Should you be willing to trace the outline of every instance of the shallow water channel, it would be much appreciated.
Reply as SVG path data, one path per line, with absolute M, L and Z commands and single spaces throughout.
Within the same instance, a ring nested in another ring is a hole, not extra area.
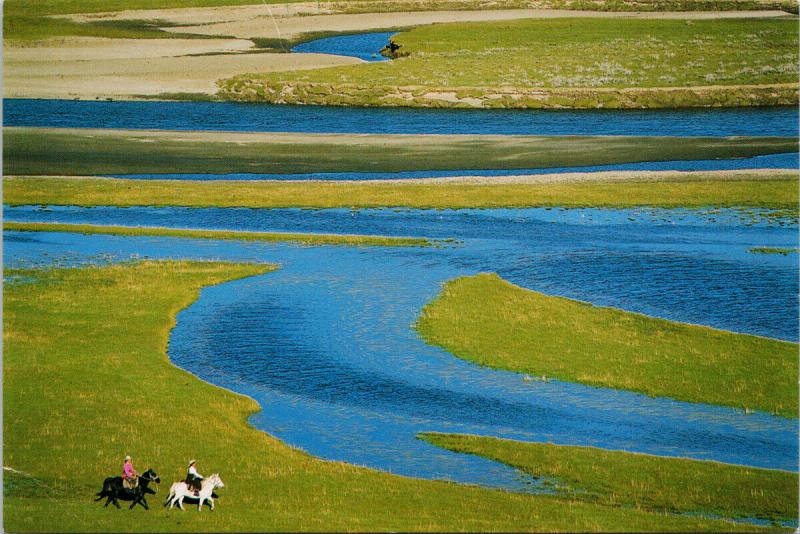
M 115 128 L 183 130 L 302 132 L 337 133 L 558 135 L 725 136 L 797 136 L 800 113 L 796 107 L 663 110 L 467 110 L 270 105 L 238 103 L 133 101 L 129 102 L 13 99 L 3 99 L 3 125 L 8 126 L 23 126 L 77 128 Z
M 388 44 L 389 39 L 398 32 L 368 32 L 323 38 L 305 42 L 293 47 L 290 51 L 298 53 L 319 53 L 355 57 L 369 62 L 386 61 L 390 58 L 381 55 L 380 50 Z
M 557 381 L 525 382 L 519 374 L 480 368 L 424 343 L 411 328 L 422 306 L 436 296 L 443 281 L 488 270 L 527 288 L 672 319 L 791 340 L 797 340 L 798 290 L 798 255 L 767 255 L 748 252 L 754 246 L 798 247 L 797 225 L 787 220 L 780 224 L 732 210 L 704 213 L 680 210 L 527 209 L 523 210 L 298 210 L 142 208 L 6 207 L 5 219 L 253 230 L 278 230 L 453 237 L 461 242 L 442 248 L 380 248 L 320 247 L 147 237 L 138 238 L 48 233 L 4 232 L 7 266 L 169 257 L 268 261 L 281 264 L 280 271 L 204 289 L 198 301 L 180 313 L 168 349 L 174 363 L 206 380 L 252 397 L 265 409 L 252 417 L 251 424 L 319 457 L 340 460 L 410 476 L 446 479 L 523 491 L 537 490 L 537 482 L 499 464 L 438 449 L 414 438 L 419 431 L 460 432 L 696 458 L 791 470 L 798 469 L 797 421 L 730 408 L 686 403 Z

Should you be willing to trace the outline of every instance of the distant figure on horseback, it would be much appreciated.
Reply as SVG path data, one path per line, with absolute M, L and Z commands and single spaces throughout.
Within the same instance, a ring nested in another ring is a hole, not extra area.
M 122 476 L 124 489 L 129 490 L 135 489 L 138 485 L 138 479 L 139 475 L 132 465 L 131 457 L 127 454 L 124 459 L 123 472 Z
M 204 477 L 200 475 L 196 468 L 196 460 L 192 459 L 189 463 L 187 475 L 185 481 L 189 489 L 194 492 L 195 496 L 199 495 L 199 492 L 201 488 L 201 484 Z

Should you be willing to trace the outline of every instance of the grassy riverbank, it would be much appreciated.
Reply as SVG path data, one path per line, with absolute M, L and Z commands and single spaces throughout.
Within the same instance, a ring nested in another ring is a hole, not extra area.
M 789 105 L 798 103 L 798 39 L 795 20 L 669 20 L 661 19 L 590 18 L 584 19 L 532 19 L 496 22 L 438 24 L 417 28 L 394 37 L 404 57 L 394 61 L 305 71 L 242 75 L 220 82 L 220 96 L 226 99 L 280 103 L 379 106 L 538 108 L 658 108 L 704 106 Z
M 787 417 L 797 417 L 798 397 L 796 380 L 798 372 L 797 344 L 659 319 L 611 308 L 598 307 L 568 299 L 549 296 L 512 285 L 492 273 L 448 281 L 438 297 L 423 308 L 416 327 L 426 341 L 444 348 L 457 356 L 485 366 L 598 386 L 622 389 L 681 400 L 761 410 Z
M 267 272 L 272 266 L 203 262 L 145 262 L 133 264 L 68 269 L 6 270 L 4 276 L 21 280 L 4 287 L 4 418 L 4 465 L 28 474 L 4 474 L 4 529 L 15 531 L 185 531 L 346 530 L 375 531 L 581 530 L 586 531 L 630 529 L 638 531 L 751 530 L 733 523 L 659 514 L 585 503 L 567 503 L 548 496 L 533 497 L 445 483 L 403 478 L 345 464 L 320 461 L 246 425 L 246 418 L 258 408 L 254 401 L 204 383 L 170 364 L 165 351 L 176 313 L 197 298 L 200 287 Z M 219 471 L 226 484 L 215 513 L 169 512 L 159 506 L 164 490 L 152 499 L 150 512 L 106 509 L 90 500 L 105 476 L 118 472 L 122 455 L 130 453 L 140 469 L 152 466 L 159 472 L 166 487 L 184 474 L 187 458 L 197 455 L 207 472 Z
M 420 438 L 434 445 L 457 452 L 481 456 L 510 465 L 537 478 L 552 480 L 562 498 L 573 501 L 600 503 L 610 506 L 622 506 L 658 511 L 708 513 L 728 517 L 755 517 L 771 520 L 797 520 L 798 473 L 753 468 L 715 462 L 663 457 L 594 448 L 523 442 L 471 435 L 423 433 Z
M 159 131 L 96 129 L 4 128 L 3 174 L 76 175 L 152 173 L 286 173 L 471 169 L 515 169 L 607 164 L 646 161 L 683 160 L 744 157 L 798 151 L 797 139 L 782 137 L 732 137 L 726 138 L 562 136 L 426 135 L 302 134 Z
M 630 181 L 567 182 L 522 184 L 482 184 L 456 183 L 452 184 L 374 183 L 276 182 L 141 180 L 53 177 L 5 177 L 3 183 L 3 202 L 12 205 L 36 205 L 125 206 L 147 205 L 164 206 L 277 208 L 282 207 L 325 208 L 344 207 L 475 208 L 561 206 L 568 207 L 629 207 L 633 206 L 692 207 L 731 206 L 780 209 L 790 216 L 797 217 L 798 183 L 796 173 L 788 171 L 768 179 L 739 173 L 733 179 L 724 179 L 725 174 L 693 173 L 663 173 L 660 180 L 636 179 L 635 172 Z
M 273 242 L 290 242 L 308 245 L 378 246 L 406 247 L 431 246 L 432 242 L 423 238 L 411 238 L 359 235 L 264 232 L 231 231 L 153 227 L 133 227 L 78 224 L 11 222 L 5 221 L 3 225 L 3 230 L 30 232 L 59 232 L 70 233 L 133 236 L 158 236 L 203 239 Z

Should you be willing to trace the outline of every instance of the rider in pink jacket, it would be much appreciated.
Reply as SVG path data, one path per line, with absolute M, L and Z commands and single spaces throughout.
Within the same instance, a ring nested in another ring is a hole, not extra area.
M 124 459 L 123 474 L 123 479 L 135 479 L 138 475 L 138 474 L 132 465 L 131 458 L 128 454 Z

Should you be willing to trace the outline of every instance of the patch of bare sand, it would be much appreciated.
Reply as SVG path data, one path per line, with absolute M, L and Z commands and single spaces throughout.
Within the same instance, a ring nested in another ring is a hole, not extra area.
M 330 14 L 327 10 L 316 11 L 315 4 L 264 4 L 249 6 L 133 11 L 85 15 L 70 15 L 73 20 L 120 20 L 143 19 L 161 20 L 181 26 L 162 28 L 168 31 L 213 36 L 231 36 L 241 38 L 291 38 L 305 33 L 323 31 L 345 32 L 425 25 L 434 23 L 496 21 L 532 18 L 561 18 L 565 17 L 691 19 L 747 18 L 781 17 L 792 16 L 782 11 L 647 12 L 610 12 L 538 9 L 514 9 L 388 12 L 353 14 Z
M 245 39 L 128 39 L 89 37 L 63 37 L 32 42 L 26 41 L 8 42 L 4 43 L 4 64 L 25 62 L 90 61 L 108 59 L 146 59 L 164 57 L 175 57 L 193 54 L 232 53 L 250 50 L 254 48 L 253 42 Z
M 250 72 L 264 72 L 311 69 L 360 63 L 356 58 L 318 54 L 272 54 L 268 53 L 191 56 L 169 56 L 155 43 L 144 44 L 140 41 L 118 48 L 120 39 L 112 43 L 99 43 L 97 47 L 76 48 L 61 52 L 56 48 L 34 49 L 16 48 L 4 50 L 4 97 L 9 98 L 78 98 L 82 99 L 111 98 L 125 99 L 137 96 L 154 96 L 164 93 L 201 93 L 212 95 L 217 91 L 216 80 Z M 190 50 L 211 50 L 200 40 L 195 40 Z M 216 44 L 216 51 L 222 46 L 239 46 L 239 41 L 225 40 Z M 128 58 L 121 60 L 113 54 L 127 49 Z M 171 40 L 164 40 L 168 50 Z M 179 44 L 171 52 L 179 51 Z

